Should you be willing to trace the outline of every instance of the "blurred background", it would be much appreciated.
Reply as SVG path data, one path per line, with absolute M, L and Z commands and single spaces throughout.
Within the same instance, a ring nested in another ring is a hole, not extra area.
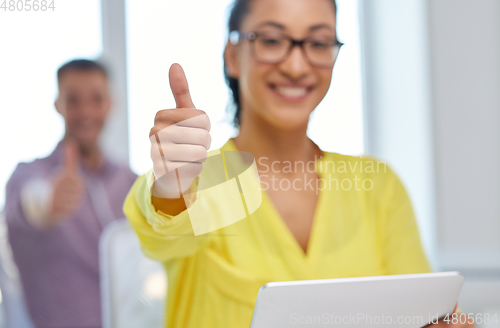
M 338 0 L 338 38 L 345 43 L 335 68 L 332 86 L 327 96 L 314 113 L 309 128 L 309 136 L 324 150 L 356 155 L 369 154 L 387 160 L 401 177 L 412 198 L 426 251 L 436 271 L 460 270 L 467 279 L 459 305 L 464 312 L 498 314 L 498 323 L 480 324 L 479 327 L 500 327 L 500 0 Z M 64 126 L 53 105 L 57 92 L 56 70 L 63 63 L 74 58 L 100 59 L 110 68 L 114 98 L 114 108 L 101 145 L 116 160 L 129 163 L 138 175 L 150 169 L 148 133 L 157 110 L 175 107 L 168 83 L 168 68 L 176 61 L 183 66 L 189 81 L 194 104 L 208 113 L 212 122 L 213 149 L 221 147 L 227 139 L 236 134 L 227 111 L 228 92 L 223 80 L 222 53 L 226 39 L 226 17 L 231 0 L 153 0 L 143 1 L 121 0 L 56 0 L 54 10 L 35 12 L 0 10 L 0 188 L 0 210 L 5 204 L 5 183 L 19 162 L 47 156 L 63 136 Z

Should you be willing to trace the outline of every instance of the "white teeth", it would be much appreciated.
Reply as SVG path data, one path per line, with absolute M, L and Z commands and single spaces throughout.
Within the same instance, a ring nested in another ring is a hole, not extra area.
M 279 93 L 285 96 L 292 97 L 299 97 L 303 96 L 307 93 L 307 89 L 305 88 L 282 87 L 277 87 L 276 89 L 278 93 Z

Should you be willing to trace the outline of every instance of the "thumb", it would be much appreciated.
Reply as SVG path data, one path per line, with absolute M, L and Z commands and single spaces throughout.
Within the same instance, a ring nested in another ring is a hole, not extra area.
M 170 85 L 176 104 L 176 108 L 195 108 L 190 95 L 188 84 L 185 74 L 182 68 L 179 64 L 173 64 L 170 68 L 169 75 Z
M 64 154 L 64 170 L 69 173 L 76 173 L 78 168 L 78 163 L 79 159 L 78 148 L 77 143 L 72 140 L 68 140 L 65 145 Z

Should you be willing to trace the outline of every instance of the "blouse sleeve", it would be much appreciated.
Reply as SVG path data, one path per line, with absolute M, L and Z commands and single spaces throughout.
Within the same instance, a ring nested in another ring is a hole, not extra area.
M 145 255 L 155 260 L 163 262 L 192 255 L 205 245 L 208 239 L 201 236 L 195 236 L 187 210 L 185 210 L 176 216 L 172 216 L 156 210 L 152 203 L 152 196 L 149 188 L 148 179 L 153 179 L 153 174 L 151 170 L 146 175 L 139 177 L 132 187 L 126 198 L 123 210 L 133 228 L 137 234 L 142 248 Z
M 403 185 L 395 173 L 388 166 L 386 172 L 386 183 L 384 200 L 382 202 L 382 221 L 382 243 L 385 268 L 388 274 L 400 274 L 423 273 L 431 272 L 431 268 L 427 259 L 421 243 L 419 231 L 410 199 Z

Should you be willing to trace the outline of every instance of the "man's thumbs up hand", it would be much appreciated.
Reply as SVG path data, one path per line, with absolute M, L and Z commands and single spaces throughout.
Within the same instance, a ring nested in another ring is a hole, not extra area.
M 76 143 L 72 140 L 68 140 L 65 145 L 64 148 L 64 171 L 70 175 L 73 175 L 78 173 L 78 164 L 79 158 L 78 147 Z
M 79 153 L 77 144 L 71 140 L 67 140 L 64 145 L 64 161 L 63 166 L 59 173 L 54 177 L 52 183 L 53 189 L 52 200 L 49 213 L 50 219 L 49 225 L 52 225 L 56 223 L 61 219 L 73 215 L 78 209 L 80 207 L 84 192 L 84 182 L 79 172 L 78 164 L 79 162 Z
M 154 196 L 164 198 L 180 198 L 185 191 L 190 187 L 193 181 L 201 172 L 211 143 L 210 128 L 210 120 L 204 111 L 196 109 L 191 98 L 187 81 L 182 67 L 177 64 L 173 64 L 170 69 L 169 76 L 171 90 L 178 108 L 158 111 L 156 115 L 154 127 L 150 130 L 151 156 L 153 163 L 153 170 L 156 180 L 152 190 Z

